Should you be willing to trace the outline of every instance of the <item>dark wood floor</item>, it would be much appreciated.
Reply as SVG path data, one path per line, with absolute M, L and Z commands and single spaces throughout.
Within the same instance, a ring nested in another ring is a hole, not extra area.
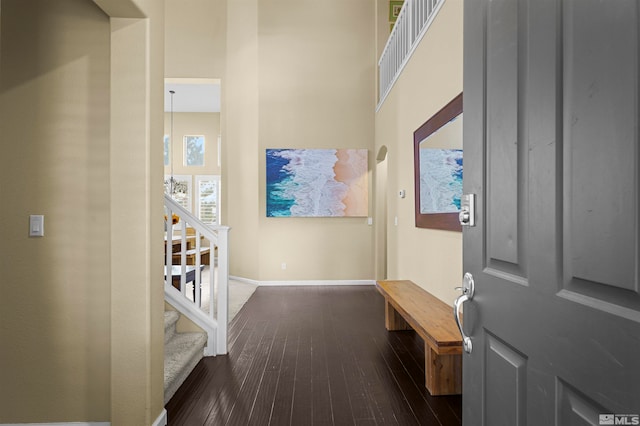
M 431 397 L 424 386 L 424 350 L 422 340 L 413 331 L 387 332 L 384 326 L 384 301 L 373 286 L 313 286 L 309 287 L 260 287 L 234 319 L 229 330 L 230 346 L 228 355 L 204 358 L 166 406 L 170 425 L 397 425 L 435 425 L 452 426 L 461 424 L 461 396 Z

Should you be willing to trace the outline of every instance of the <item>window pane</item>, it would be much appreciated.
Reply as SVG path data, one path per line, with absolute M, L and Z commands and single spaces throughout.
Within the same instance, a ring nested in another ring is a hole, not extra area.
M 169 165 L 170 154 L 169 135 L 164 135 L 164 165 L 167 166 Z
M 199 217 L 204 223 L 211 224 L 217 224 L 217 186 L 215 181 L 201 180 L 199 183 Z
M 220 175 L 195 175 L 195 191 L 196 211 L 198 218 L 208 225 L 219 225 L 220 223 L 219 209 L 220 197 Z
M 198 136 L 184 136 L 184 147 L 185 157 L 184 162 L 185 166 L 204 166 L 205 140 L 204 136 L 200 135 Z

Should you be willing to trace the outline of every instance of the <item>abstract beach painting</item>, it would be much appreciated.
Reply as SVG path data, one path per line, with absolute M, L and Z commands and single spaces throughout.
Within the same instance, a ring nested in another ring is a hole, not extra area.
M 266 217 L 349 217 L 368 216 L 368 184 L 367 180 L 368 162 L 368 149 L 266 149 Z
M 463 151 L 458 149 L 440 149 L 420 148 L 420 214 L 459 212 L 460 208 L 463 185 Z

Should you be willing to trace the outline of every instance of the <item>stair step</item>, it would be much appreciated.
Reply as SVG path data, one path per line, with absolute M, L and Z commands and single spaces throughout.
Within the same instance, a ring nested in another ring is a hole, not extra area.
M 164 403 L 166 404 L 202 358 L 204 354 L 204 347 L 207 341 L 206 333 L 174 333 L 165 343 L 164 374 Z
M 175 334 L 176 328 L 176 324 L 180 317 L 179 313 L 175 311 L 167 310 L 169 311 L 165 311 L 164 315 L 165 335 L 164 339 L 165 345 L 169 339 Z

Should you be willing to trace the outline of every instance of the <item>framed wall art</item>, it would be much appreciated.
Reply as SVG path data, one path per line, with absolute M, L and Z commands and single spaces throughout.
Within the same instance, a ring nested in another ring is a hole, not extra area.
M 463 170 L 462 129 L 463 120 L 462 107 L 462 94 L 460 94 L 428 120 L 414 132 L 415 219 L 416 227 L 457 231 L 461 231 L 461 226 L 458 218 L 462 196 Z
M 389 21 L 390 23 L 394 23 L 397 19 L 403 6 L 404 0 L 390 0 L 389 3 Z
M 359 217 L 368 215 L 368 150 L 364 149 L 266 149 L 266 217 Z

